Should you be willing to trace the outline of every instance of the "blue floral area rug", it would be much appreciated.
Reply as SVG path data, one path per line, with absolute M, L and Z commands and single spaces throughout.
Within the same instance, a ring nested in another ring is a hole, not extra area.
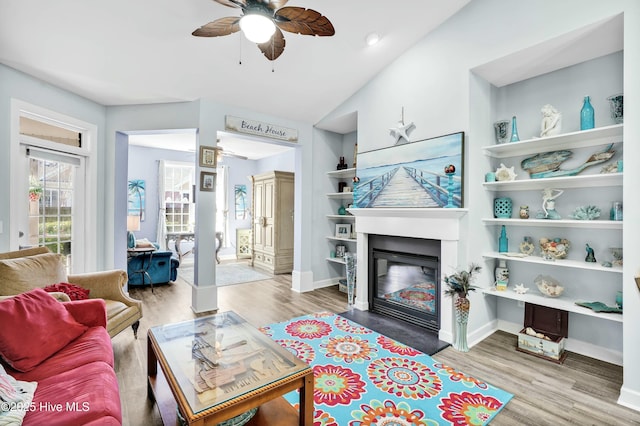
M 260 330 L 312 367 L 315 375 L 314 394 L 315 411 L 314 426 L 391 426 L 486 425 L 509 402 L 513 395 L 474 378 L 436 361 L 425 354 L 333 313 L 322 312 L 263 327 Z M 285 397 L 291 404 L 298 407 L 298 391 L 289 393 Z

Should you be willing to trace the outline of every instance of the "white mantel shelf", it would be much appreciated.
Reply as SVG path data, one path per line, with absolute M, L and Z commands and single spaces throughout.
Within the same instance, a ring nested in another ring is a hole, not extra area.
M 348 208 L 348 212 L 357 217 L 384 217 L 388 218 L 392 217 L 403 218 L 416 218 L 439 219 L 459 219 L 468 213 L 468 209 L 460 208 Z

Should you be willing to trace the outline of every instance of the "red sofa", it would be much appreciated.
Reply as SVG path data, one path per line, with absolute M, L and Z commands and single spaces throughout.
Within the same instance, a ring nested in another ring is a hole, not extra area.
M 122 421 L 119 387 L 114 369 L 114 357 L 110 338 L 106 328 L 107 318 L 105 301 L 96 299 L 59 302 L 41 289 L 37 289 L 12 299 L 23 298 L 22 303 L 7 305 L 10 299 L 0 301 L 0 321 L 3 325 L 0 337 L 0 353 L 5 371 L 18 381 L 37 382 L 37 387 L 23 421 L 23 425 L 120 425 Z M 63 305 L 65 312 L 80 325 L 66 325 L 52 336 L 46 330 L 28 330 L 29 323 L 41 316 L 43 320 L 41 326 L 45 329 L 53 322 L 50 311 L 54 311 Z M 58 341 L 70 329 L 80 336 L 68 335 L 72 340 L 47 357 L 46 347 L 56 347 L 56 341 L 49 342 L 50 338 Z M 42 334 L 39 342 L 23 343 L 30 347 L 25 351 L 18 346 L 11 346 L 20 332 L 25 342 L 32 338 L 34 332 Z M 4 328 L 5 323 L 14 319 L 10 327 Z M 54 307 L 45 297 L 60 305 Z M 35 355 L 46 359 L 31 359 Z M 17 331 L 9 333 L 8 328 Z

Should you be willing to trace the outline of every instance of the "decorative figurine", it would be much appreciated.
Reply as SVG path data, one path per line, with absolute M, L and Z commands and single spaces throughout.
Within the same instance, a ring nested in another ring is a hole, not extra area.
M 528 219 L 529 217 L 529 207 L 525 205 L 521 206 L 520 207 L 519 215 L 521 219 Z
M 408 143 L 409 142 L 409 135 L 416 127 L 414 123 L 405 124 L 404 119 L 404 107 L 402 107 L 402 117 L 400 121 L 398 121 L 397 126 L 389 129 L 391 135 L 395 140 L 395 145 L 400 144 L 400 140 L 403 139 Z
M 583 164 L 568 170 L 560 169 L 561 164 L 570 158 L 573 154 L 571 150 L 564 150 L 541 153 L 525 159 L 521 161 L 521 167 L 528 172 L 532 179 L 566 176 L 574 176 L 580 173 L 587 168 L 607 161 L 615 155 L 615 151 L 612 149 L 614 144 L 608 144 L 606 148 L 591 155 Z
M 543 212 L 539 212 L 537 216 L 538 219 L 549 219 L 554 220 L 561 219 L 560 215 L 555 209 L 555 199 L 561 195 L 565 191 L 557 189 L 545 188 L 542 194 L 543 199 L 542 208 Z
M 590 247 L 588 243 L 587 243 L 585 248 L 587 253 L 587 255 L 585 259 L 586 262 L 590 262 L 594 263 L 597 262 L 594 254 L 594 250 Z
M 541 124 L 541 130 L 540 137 L 546 137 L 556 135 L 561 132 L 561 128 L 562 114 L 555 109 L 551 104 L 547 104 L 542 107 L 541 111 L 543 116 Z

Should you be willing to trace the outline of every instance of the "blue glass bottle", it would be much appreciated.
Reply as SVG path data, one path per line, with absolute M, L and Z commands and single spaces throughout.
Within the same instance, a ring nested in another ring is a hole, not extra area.
M 499 250 L 497 250 L 501 253 L 508 252 L 508 238 L 507 238 L 505 225 L 502 225 L 501 229 L 501 233 L 499 239 Z
M 517 125 L 516 116 L 513 116 L 512 119 L 512 125 L 510 142 L 516 142 L 520 141 L 517 129 Z
M 590 97 L 585 95 L 584 99 L 583 106 L 581 110 L 580 119 L 580 130 L 593 129 L 595 124 L 594 117 L 594 110 L 590 102 Z

